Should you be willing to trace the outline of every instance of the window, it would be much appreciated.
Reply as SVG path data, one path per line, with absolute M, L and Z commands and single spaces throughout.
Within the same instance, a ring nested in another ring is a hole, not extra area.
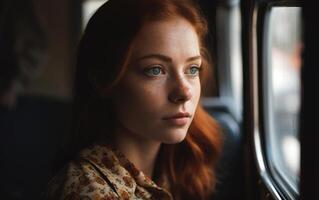
M 241 122 L 242 114 L 242 88 L 243 84 L 242 75 L 243 75 L 242 68 L 241 40 L 241 19 L 240 6 L 239 1 L 225 1 L 229 3 L 223 2 L 217 9 L 216 18 L 217 28 L 216 32 L 217 42 L 216 40 L 217 46 L 216 55 L 218 71 L 219 97 L 220 101 L 227 105 L 227 107 L 236 120 L 236 121 Z
M 288 184 L 290 190 L 297 194 L 298 192 L 300 161 L 300 143 L 298 137 L 298 131 L 300 95 L 300 76 L 302 43 L 301 38 L 301 8 L 295 7 L 273 7 L 270 11 L 268 27 L 268 34 L 265 34 L 266 47 L 265 51 L 264 68 L 266 75 L 264 81 L 265 85 L 264 92 L 265 123 L 267 153 L 270 169 L 277 182 Z
M 241 121 L 242 105 L 242 91 L 243 83 L 242 77 L 243 73 L 242 70 L 241 39 L 241 25 L 240 10 L 239 6 L 234 9 L 233 14 L 233 20 L 232 22 L 233 30 L 231 30 L 232 36 L 231 34 L 230 43 L 232 45 L 230 49 L 231 53 L 230 59 L 231 71 L 231 82 L 233 90 L 234 106 L 235 111 L 237 119 L 240 119 L 237 121 Z
M 107 1 L 108 0 L 87 0 L 83 2 L 82 9 L 83 18 L 82 23 L 82 28 L 84 29 L 90 18 L 94 13 L 101 5 Z

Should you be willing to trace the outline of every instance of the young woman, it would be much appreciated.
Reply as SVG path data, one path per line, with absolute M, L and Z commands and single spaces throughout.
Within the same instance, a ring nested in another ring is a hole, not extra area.
M 192 0 L 108 0 L 90 19 L 79 47 L 75 88 L 75 125 L 76 129 L 73 139 L 73 151 L 78 153 L 51 182 L 48 197 L 54 199 L 207 199 L 213 190 L 215 182 L 214 166 L 220 149 L 220 140 L 216 123 L 203 109 L 199 103 L 202 88 L 210 72 L 209 57 L 204 45 L 204 38 L 207 31 L 206 23 L 197 6 Z

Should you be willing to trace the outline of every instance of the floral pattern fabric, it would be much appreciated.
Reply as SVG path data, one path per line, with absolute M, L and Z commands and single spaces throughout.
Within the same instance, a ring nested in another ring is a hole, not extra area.
M 164 189 L 159 187 L 151 180 L 140 171 L 118 151 L 106 145 L 97 144 L 80 152 L 78 159 L 71 162 L 50 182 L 47 195 L 48 199 L 77 200 L 144 200 L 148 199 L 155 200 L 173 200 L 171 194 Z

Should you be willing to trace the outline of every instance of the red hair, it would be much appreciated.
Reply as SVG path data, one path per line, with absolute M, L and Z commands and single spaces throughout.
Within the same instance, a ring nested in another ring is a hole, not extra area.
M 76 132 L 72 140 L 76 143 L 75 149 L 78 150 L 100 139 L 112 140 L 112 133 L 114 122 L 114 116 L 108 102 L 110 96 L 125 72 L 131 49 L 131 44 L 138 32 L 145 23 L 161 20 L 168 20 L 175 17 L 182 17 L 192 24 L 198 35 L 200 42 L 203 62 L 200 76 L 202 87 L 211 72 L 210 59 L 204 41 L 207 30 L 207 24 L 198 7 L 192 0 L 109 0 L 96 12 L 90 20 L 81 41 L 78 54 L 76 81 L 75 82 L 74 112 Z M 216 182 L 214 168 L 221 146 L 218 127 L 215 121 L 198 105 L 195 115 L 184 141 L 178 144 L 170 145 L 163 144 L 156 165 L 158 176 L 165 174 L 169 182 L 169 188 L 175 199 L 205 199 L 212 192 Z
M 163 149 L 166 148 L 166 157 L 163 158 L 161 164 L 168 174 L 171 187 L 171 191 L 175 198 L 176 199 L 207 199 L 214 189 L 216 181 L 214 168 L 220 151 L 221 142 L 219 135 L 219 129 L 215 121 L 205 112 L 203 108 L 199 105 L 185 140 L 179 144 L 171 145 L 163 145 Z

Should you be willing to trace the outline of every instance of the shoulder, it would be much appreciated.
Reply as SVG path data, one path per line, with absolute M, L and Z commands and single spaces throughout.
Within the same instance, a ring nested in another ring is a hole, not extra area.
M 116 193 L 112 188 L 107 179 L 105 179 L 98 169 L 87 160 L 83 159 L 79 159 L 71 162 L 55 176 L 49 184 L 47 195 L 48 199 L 86 199 L 84 198 L 93 199 L 98 199 L 108 197 L 108 199 L 118 199 L 118 195 Z

